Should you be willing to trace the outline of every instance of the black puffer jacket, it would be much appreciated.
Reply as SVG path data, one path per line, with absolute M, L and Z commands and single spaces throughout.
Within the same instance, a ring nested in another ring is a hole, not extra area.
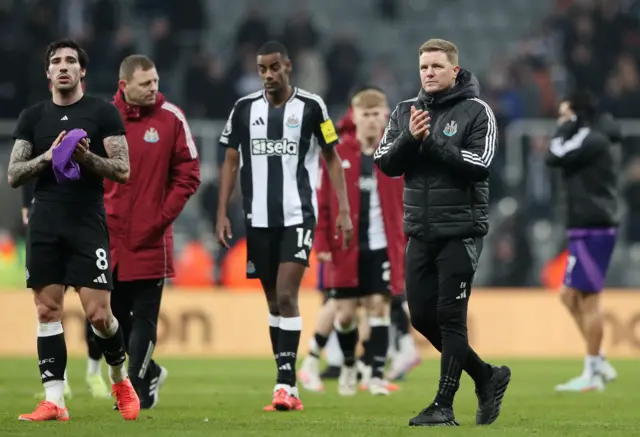
M 566 215 L 566 228 L 592 228 L 615 227 L 618 222 L 618 175 L 620 171 L 620 146 L 622 136 L 620 128 L 611 115 L 603 114 L 592 124 L 578 119 L 564 123 L 551 141 L 547 158 L 547 165 L 561 168 L 565 187 Z
M 455 86 L 444 92 L 429 94 L 421 90 L 418 97 L 399 103 L 393 112 L 380 144 L 374 155 L 375 162 L 384 173 L 393 177 L 404 175 L 404 230 L 407 235 L 425 241 L 484 236 L 488 233 L 489 167 L 496 153 L 498 134 L 495 118 L 489 106 L 479 98 L 479 84 L 474 75 L 466 70 L 460 70 Z M 416 141 L 409 132 L 410 109 L 412 105 L 430 112 L 432 131 L 424 142 Z

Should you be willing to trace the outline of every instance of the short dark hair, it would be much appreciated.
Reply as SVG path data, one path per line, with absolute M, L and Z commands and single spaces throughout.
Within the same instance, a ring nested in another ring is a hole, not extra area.
M 119 80 L 129 80 L 132 78 L 135 71 L 140 68 L 144 71 L 147 71 L 155 67 L 155 63 L 148 57 L 144 55 L 140 54 L 134 54 L 126 57 L 122 60 L 119 71 Z
M 78 60 L 82 69 L 86 69 L 89 62 L 89 57 L 85 51 L 78 43 L 71 39 L 66 38 L 64 39 L 60 39 L 53 42 L 48 45 L 45 54 L 45 71 L 49 68 L 50 61 L 53 55 L 60 49 L 64 48 L 68 48 L 72 49 L 76 51 L 78 56 Z
M 588 90 L 576 90 L 567 95 L 563 100 L 569 103 L 570 108 L 575 112 L 578 117 L 588 120 L 593 120 L 597 112 L 597 106 L 598 106 L 596 97 Z
M 265 55 L 279 53 L 284 58 L 288 58 L 288 51 L 284 45 L 278 41 L 272 40 L 263 44 L 258 50 L 257 55 Z

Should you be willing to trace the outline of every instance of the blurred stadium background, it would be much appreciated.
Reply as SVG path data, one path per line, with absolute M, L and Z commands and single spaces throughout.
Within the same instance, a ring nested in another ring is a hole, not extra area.
M 385 89 L 393 103 L 414 96 L 418 92 L 417 47 L 431 36 L 453 40 L 459 46 L 461 65 L 478 74 L 482 84 L 481 97 L 493 107 L 500 127 L 500 148 L 492 169 L 491 228 L 477 276 L 479 291 L 471 306 L 475 340 L 497 354 L 581 356 L 582 351 L 577 336 L 551 290 L 561 276 L 564 242 L 562 193 L 557 174 L 549 171 L 543 161 L 559 98 L 572 86 L 587 87 L 599 95 L 602 105 L 622 122 L 625 137 L 624 166 L 620 168 L 622 219 L 620 238 L 606 283 L 617 290 L 605 298 L 612 333 L 606 341 L 613 354 L 634 355 L 640 346 L 635 334 L 637 293 L 640 281 L 640 0 L 277 0 L 261 1 L 235 0 L 0 0 L 0 118 L 0 291 L 0 312 L 9 314 L 3 323 L 23 323 L 27 339 L 32 333 L 28 292 L 24 290 L 24 232 L 20 216 L 20 191 L 11 189 L 5 179 L 15 120 L 24 107 L 49 96 L 42 59 L 46 44 L 56 37 L 71 36 L 85 45 L 91 58 L 86 81 L 87 91 L 110 100 L 116 89 L 119 60 L 137 51 L 153 57 L 161 75 L 161 91 L 186 112 L 201 155 L 203 184 L 175 225 L 178 276 L 171 282 L 164 307 L 160 353 L 269 354 L 263 322 L 266 314 L 257 282 L 244 280 L 244 239 L 239 198 L 233 199 L 232 216 L 235 245 L 230 252 L 222 252 L 213 239 L 221 150 L 217 141 L 234 99 L 262 87 L 255 70 L 255 50 L 271 37 L 282 40 L 292 52 L 295 84 L 323 96 L 336 123 L 343 115 L 351 88 L 364 82 L 373 83 Z M 316 289 L 318 263 L 313 263 L 304 282 L 305 331 L 310 332 L 320 299 Z M 223 318 L 237 332 L 260 331 L 262 336 L 221 340 L 217 332 Z M 36 345 L 32 341 L 20 347 L 17 334 L 15 340 L 0 339 L 0 353 L 30 353 Z M 512 342 L 491 344 L 489 332 L 499 333 L 509 323 L 514 323 Z M 542 340 L 555 332 L 567 332 L 552 346 Z M 548 317 L 547 328 L 534 327 L 541 313 Z M 70 349 L 83 353 L 80 336 Z M 487 305 L 490 301 L 503 302 L 496 311 Z M 249 321 L 237 318 L 244 311 Z
M 0 0 L 0 171 L 0 332 L 7 334 L 0 337 L 0 430 L 23 436 L 15 423 L 16 408 L 32 408 L 30 393 L 40 388 L 33 357 L 19 362 L 12 356 L 35 357 L 35 320 L 31 298 L 24 286 L 24 232 L 20 216 L 20 191 L 11 189 L 5 179 L 15 120 L 24 107 L 49 96 L 42 60 L 46 44 L 56 37 L 71 36 L 85 45 L 91 58 L 86 81 L 87 91 L 110 100 L 116 89 L 119 60 L 138 51 L 153 57 L 161 75 L 161 91 L 186 112 L 201 155 L 203 184 L 175 225 L 178 275 L 166 290 L 160 323 L 158 355 L 173 358 L 167 365 L 172 373 L 157 414 L 145 415 L 148 426 L 135 432 L 141 435 L 211 435 L 209 422 L 226 435 L 277 435 L 282 430 L 325 436 L 343 428 L 350 436 L 398 435 L 410 414 L 427 402 L 423 391 L 436 383 L 438 364 L 432 361 L 411 375 L 412 383 L 403 386 L 401 401 L 369 400 L 356 404 L 334 396 L 323 399 L 306 394 L 307 418 L 254 418 L 272 384 L 266 308 L 257 283 L 246 281 L 240 201 L 233 199 L 234 248 L 226 254 L 217 247 L 213 234 L 221 151 L 217 141 L 234 99 L 262 87 L 255 70 L 255 50 L 271 37 L 282 40 L 292 52 L 295 84 L 324 97 L 335 123 L 343 116 L 350 89 L 366 81 L 384 88 L 394 103 L 414 96 L 418 90 L 417 48 L 430 37 L 450 39 L 459 46 L 461 65 L 478 74 L 482 84 L 481 97 L 491 105 L 499 123 L 500 147 L 492 168 L 491 224 L 477 278 L 478 289 L 471 302 L 470 340 L 482 355 L 507 357 L 514 370 L 514 388 L 507 397 L 499 435 L 637 435 L 638 374 L 633 364 L 615 361 L 624 383 L 613 386 L 600 399 L 548 397 L 553 385 L 577 373 L 584 351 L 576 330 L 552 290 L 561 276 L 564 249 L 562 195 L 557 175 L 545 167 L 543 159 L 554 124 L 557 101 L 572 86 L 588 87 L 598 95 L 604 108 L 621 120 L 625 136 L 624 165 L 620 168 L 622 217 L 620 237 L 607 281 L 609 289 L 604 298 L 607 318 L 606 351 L 610 357 L 637 357 L 640 347 L 640 117 L 640 0 Z M 93 406 L 99 404 L 80 389 L 72 414 L 89 419 L 81 428 L 67 428 L 69 435 L 97 435 L 107 429 L 127 436 L 131 429 Z M 70 293 L 65 319 L 68 346 L 73 356 L 69 372 L 73 387 L 83 385 L 83 317 L 76 297 Z M 300 354 L 304 354 L 321 300 L 316 290 L 317 262 L 305 277 L 301 306 L 304 323 Z M 471 424 L 475 400 L 465 379 L 458 411 L 463 423 Z M 202 364 L 191 357 L 239 357 L 243 360 Z M 530 361 L 532 357 L 572 358 L 574 363 Z M 424 357 L 437 355 L 422 341 Z M 261 365 L 245 360 L 249 356 L 265 359 Z M 594 405 L 602 415 L 588 413 Z

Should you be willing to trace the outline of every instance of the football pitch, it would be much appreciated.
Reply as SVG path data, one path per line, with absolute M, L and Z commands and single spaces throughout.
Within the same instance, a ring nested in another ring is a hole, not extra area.
M 475 427 L 476 400 L 471 380 L 464 375 L 454 409 L 460 428 L 408 428 L 407 421 L 432 400 L 437 382 L 439 361 L 427 360 L 401 383 L 401 390 L 388 397 L 373 397 L 364 391 L 349 399 L 338 396 L 335 382 L 327 382 L 325 394 L 302 392 L 305 412 L 264 413 L 261 408 L 269 402 L 275 371 L 274 363 L 264 360 L 160 360 L 169 369 L 169 377 L 163 387 L 159 404 L 154 410 L 142 411 L 137 422 L 125 422 L 116 411 L 111 411 L 112 401 L 91 399 L 84 385 L 85 360 L 70 360 L 68 370 L 73 396 L 67 403 L 71 417 L 71 422 L 27 423 L 16 420 L 19 414 L 31 411 L 36 404 L 33 393 L 40 389 L 36 360 L 0 358 L 0 436 L 42 436 L 99 437 L 143 436 L 164 437 L 210 436 L 265 437 L 277 436 L 352 437 L 438 435 L 493 436 L 581 436 L 631 436 L 639 434 L 640 374 L 636 361 L 612 361 L 620 376 L 601 393 L 555 394 L 554 385 L 578 374 L 582 365 L 581 361 L 495 360 L 496 363 L 510 365 L 513 373 L 500 418 L 490 427 Z

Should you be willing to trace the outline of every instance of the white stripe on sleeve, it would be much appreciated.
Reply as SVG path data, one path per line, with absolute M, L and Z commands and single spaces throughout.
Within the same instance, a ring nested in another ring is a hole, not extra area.
M 559 137 L 553 138 L 550 142 L 549 152 L 558 157 L 562 157 L 568 153 L 581 147 L 584 141 L 590 132 L 590 128 L 584 127 L 580 128 L 576 134 L 566 141 Z
M 484 108 L 487 119 L 487 132 L 485 136 L 485 142 L 482 156 L 468 150 L 462 150 L 462 156 L 464 160 L 475 165 L 486 167 L 489 167 L 495 154 L 495 146 L 497 135 L 497 125 L 494 114 L 488 104 L 482 100 L 477 98 L 471 98 L 470 100 L 480 103 Z

